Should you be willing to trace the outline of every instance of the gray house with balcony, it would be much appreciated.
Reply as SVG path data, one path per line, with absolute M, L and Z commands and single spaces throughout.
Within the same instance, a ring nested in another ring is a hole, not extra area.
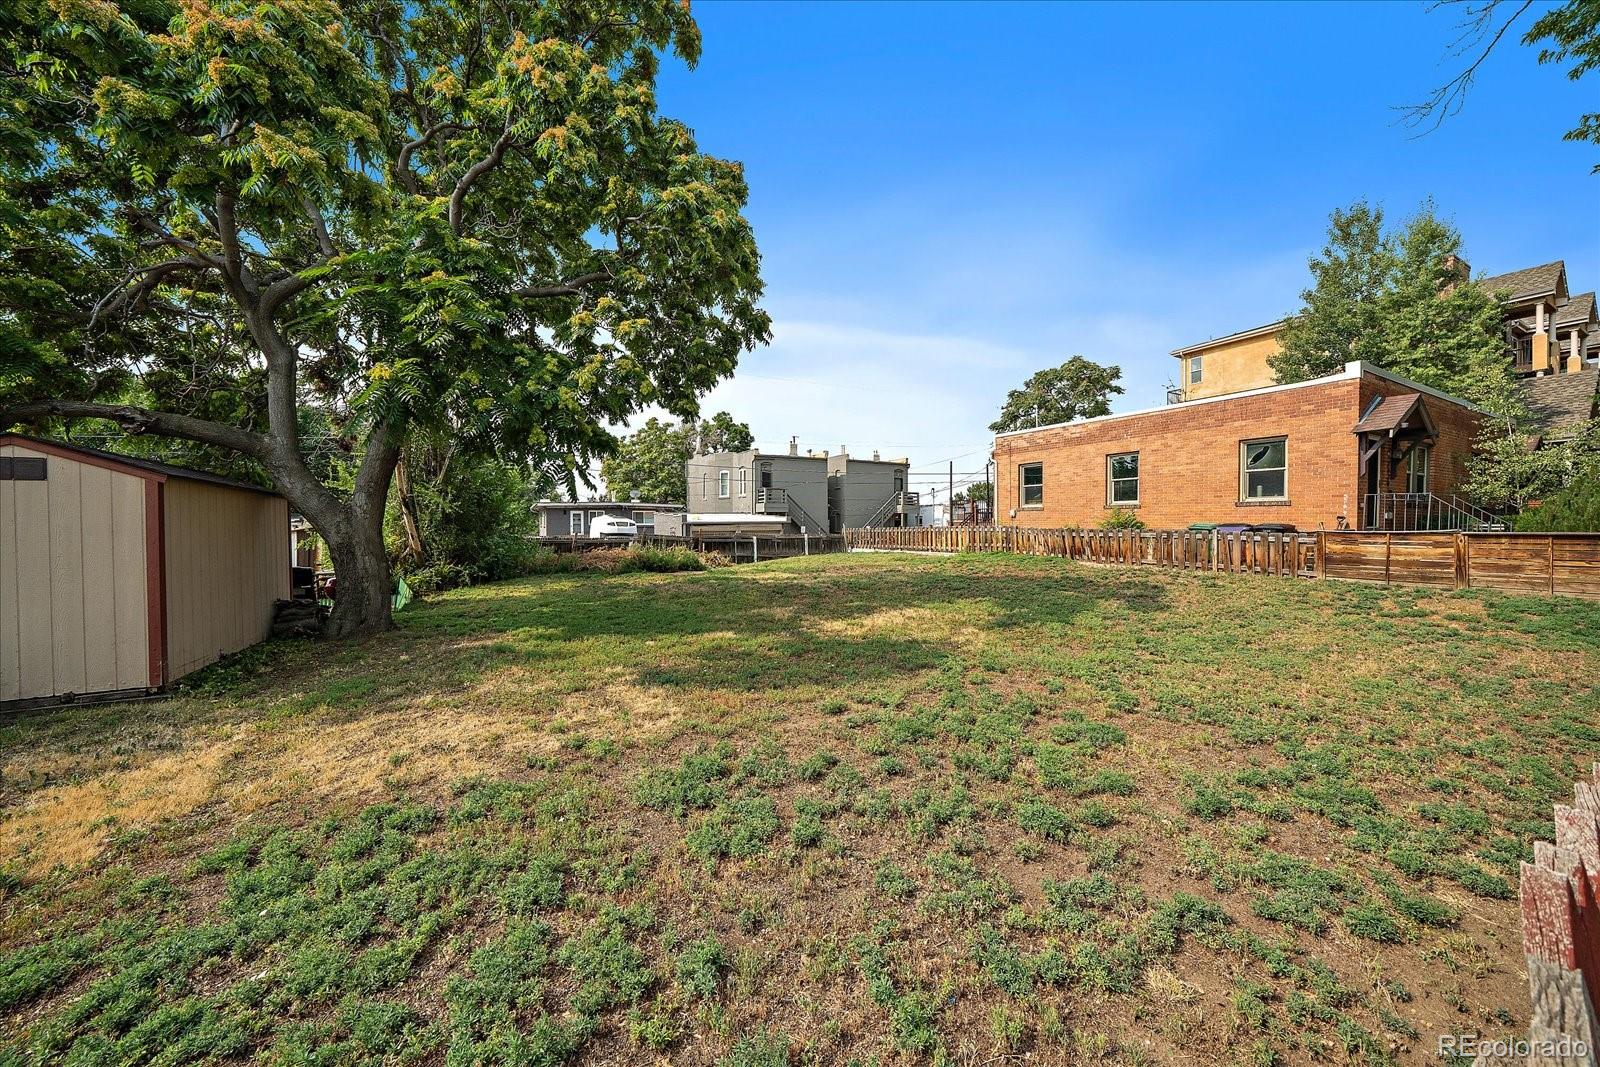
M 832 532 L 873 527 L 916 525 L 919 514 L 918 494 L 908 491 L 909 460 L 905 459 L 882 460 L 875 451 L 869 459 L 852 456 L 842 447 L 839 453 L 827 457 L 830 523 Z
M 838 533 L 849 526 L 909 525 L 908 515 L 916 515 L 916 496 L 906 492 L 907 461 L 857 460 L 843 453 L 831 457 L 827 452 L 801 454 L 793 440 L 787 454 L 751 451 L 707 454 L 691 457 L 687 464 L 687 524 L 694 531 L 748 534 Z

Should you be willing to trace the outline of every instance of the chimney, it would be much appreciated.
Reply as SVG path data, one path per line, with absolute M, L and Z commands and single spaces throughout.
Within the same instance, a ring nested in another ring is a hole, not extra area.
M 847 455 L 847 447 L 844 445 L 842 443 L 839 449 L 839 453 L 842 457 Z
M 797 436 L 791 436 L 789 444 L 789 456 L 798 456 L 799 452 L 798 447 Z
M 879 451 L 875 449 L 872 454 L 872 460 L 877 462 L 880 458 Z
M 820 452 L 821 458 L 827 459 L 829 455 L 828 450 L 824 449 Z
M 1455 285 L 1463 283 L 1469 280 L 1471 276 L 1469 263 L 1457 255 L 1452 253 L 1444 257 L 1444 267 L 1451 280 L 1447 284 L 1446 291 L 1453 289 Z

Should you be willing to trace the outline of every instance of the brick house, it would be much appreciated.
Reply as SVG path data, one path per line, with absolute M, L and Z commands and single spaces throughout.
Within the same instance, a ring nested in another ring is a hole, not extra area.
M 1416 501 L 1470 507 L 1455 498 L 1484 413 L 1473 405 L 1369 365 L 1351 362 L 1340 373 L 1303 382 L 1252 389 L 1152 409 L 1000 434 L 995 438 L 996 494 L 999 521 L 1022 526 L 1095 526 L 1115 511 L 1131 511 L 1149 528 L 1183 528 L 1194 522 L 1287 523 L 1304 530 L 1422 524 L 1419 515 L 1396 521 L 1392 509 Z
M 1539 388 L 1533 384 L 1538 378 L 1592 372 L 1600 363 L 1596 358 L 1600 324 L 1594 291 L 1570 295 L 1564 261 L 1559 260 L 1477 280 L 1476 284 L 1502 301 L 1507 358 L 1529 391 Z M 1276 380 L 1269 361 L 1278 352 L 1286 319 L 1175 349 L 1170 354 L 1178 360 L 1178 383 L 1168 389 L 1168 403 L 1178 403 L 1269 386 Z M 1467 263 L 1457 262 L 1462 278 L 1470 275 Z

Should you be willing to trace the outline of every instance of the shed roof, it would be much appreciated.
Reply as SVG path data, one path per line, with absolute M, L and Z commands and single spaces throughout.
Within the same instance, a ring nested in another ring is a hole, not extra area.
M 55 454 L 88 458 L 144 476 L 153 474 L 163 478 L 175 478 L 206 483 L 273 496 L 281 496 L 276 491 L 254 484 L 208 472 L 84 446 L 75 443 L 35 437 L 16 433 L 0 433 L 0 444 L 22 444 Z

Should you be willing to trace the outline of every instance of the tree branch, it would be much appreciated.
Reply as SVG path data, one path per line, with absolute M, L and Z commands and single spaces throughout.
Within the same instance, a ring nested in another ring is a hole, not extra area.
M 515 290 L 514 295 L 526 298 L 535 298 L 580 295 L 587 286 L 603 281 L 610 280 L 613 276 L 607 271 L 597 271 L 582 275 L 554 284 L 542 286 L 530 286 Z
M 330 236 L 326 221 L 318 205 L 308 195 L 302 197 L 302 205 L 312 225 L 313 231 L 319 248 L 325 261 L 334 257 L 338 254 Z
M 199 256 L 186 256 L 131 270 L 93 306 L 88 318 L 88 325 L 92 330 L 101 314 L 112 314 L 154 290 L 167 275 L 186 269 L 209 269 L 211 264 Z M 129 287 L 129 283 L 143 275 L 136 285 Z
M 260 434 L 223 424 L 174 413 L 154 412 L 136 406 L 60 400 L 17 405 L 0 410 L 0 427 L 10 426 L 25 420 L 46 417 L 105 419 L 117 423 L 130 433 L 180 438 L 225 448 L 264 460 L 272 450 L 269 440 Z
M 474 128 L 469 125 L 453 122 L 444 122 L 429 127 L 418 137 L 402 146 L 396 158 L 394 167 L 396 179 L 413 195 L 423 195 L 423 189 L 415 174 L 410 170 L 410 160 L 413 153 L 428 145 L 436 135 L 445 132 L 467 132 Z
M 450 198 L 448 217 L 453 234 L 460 235 L 465 196 L 472 186 L 478 179 L 499 165 L 514 137 L 513 128 L 508 119 L 507 125 L 486 156 L 471 166 L 458 182 Z
M 1405 125 L 1416 128 L 1432 117 L 1433 123 L 1415 136 L 1420 137 L 1438 128 L 1446 118 L 1459 111 L 1480 67 L 1514 23 L 1532 6 L 1533 0 L 1523 0 L 1519 7 L 1493 34 L 1476 58 L 1457 76 L 1435 90 L 1424 103 L 1402 107 Z M 1470 21 L 1454 47 L 1454 54 L 1459 55 L 1484 39 L 1493 13 L 1502 0 L 1487 0 L 1475 13 L 1469 4 Z M 1444 0 L 1434 6 L 1442 6 Z

